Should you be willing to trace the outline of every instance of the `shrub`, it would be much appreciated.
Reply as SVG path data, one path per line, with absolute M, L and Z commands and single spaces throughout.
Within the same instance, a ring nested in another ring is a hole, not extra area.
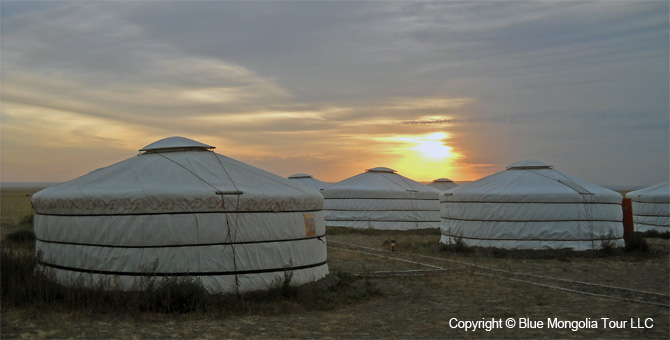
M 34 215 L 30 214 L 32 215 L 27 215 L 22 218 L 19 222 L 19 225 L 28 225 L 32 226 L 34 221 Z
M 462 235 L 460 235 L 455 238 L 454 245 L 456 251 L 461 251 L 459 252 L 467 251 L 468 249 L 468 247 L 463 239 Z
M 602 238 L 601 243 L 600 251 L 605 254 L 612 254 L 614 250 L 614 242 L 611 240 L 607 239 L 603 239 Z
M 3 304 L 17 305 L 23 305 L 47 302 L 48 303 L 58 298 L 64 296 L 59 286 L 52 281 L 50 277 L 50 272 L 36 270 L 38 259 L 33 252 L 15 251 L 9 251 L 3 248 L 1 252 L 0 280 Z
M 334 273 L 336 280 L 336 284 L 331 286 L 331 291 L 334 291 L 351 286 L 355 282 L 361 278 L 352 273 L 346 271 L 338 270 Z
M 644 237 L 640 235 L 636 234 L 632 234 L 625 242 L 625 250 L 629 252 L 634 252 L 632 251 L 641 252 L 646 252 L 650 249 Z
M 20 230 L 10 233 L 6 236 L 6 240 L 10 242 L 19 243 L 30 243 L 35 241 L 36 237 L 35 238 L 35 233 L 31 230 Z
M 2 265 L 0 267 L 1 294 L 3 304 L 8 303 L 19 305 L 29 303 L 31 298 L 30 286 L 34 273 L 36 262 L 34 257 L 24 256 L 18 253 L 8 251 L 3 248 L 1 252 L 1 256 L 0 261 Z
M 270 285 L 268 292 L 268 295 L 274 297 L 294 297 L 297 292 L 297 288 L 292 284 L 293 278 L 293 270 L 286 268 L 283 273 L 283 276 L 279 276 L 274 279 Z
M 613 232 L 610 230 L 609 234 L 604 238 L 601 239 L 601 245 L 600 249 L 602 253 L 607 254 L 612 254 L 614 251 L 616 247 L 615 246 L 615 241 Z
M 667 232 L 660 232 L 656 230 L 650 230 L 648 231 L 639 233 L 637 232 L 634 234 L 649 238 L 655 238 L 670 239 L 670 232 L 666 231 Z
M 463 253 L 467 253 L 472 251 L 472 248 L 467 245 L 464 240 L 462 236 L 463 235 L 460 235 L 452 237 L 453 241 L 451 244 L 446 245 L 442 246 L 441 250 L 451 251 L 456 252 Z
M 177 312 L 178 313 L 185 313 L 195 311 L 204 308 L 209 294 L 204 287 L 200 279 L 190 276 L 183 276 L 179 277 L 163 277 L 155 286 L 155 290 L 143 292 L 153 297 L 147 301 L 153 302 L 153 305 L 145 306 L 146 309 L 165 313 Z

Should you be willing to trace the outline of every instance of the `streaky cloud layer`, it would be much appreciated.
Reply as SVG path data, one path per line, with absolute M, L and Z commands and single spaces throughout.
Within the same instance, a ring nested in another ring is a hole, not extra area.
M 668 179 L 670 171 L 669 65 L 668 48 L 669 34 L 668 3 L 663 1 L 613 2 L 177 2 L 3 2 L 1 14 L 2 84 L 2 181 L 64 181 L 135 154 L 138 148 L 165 136 L 182 135 L 217 146 L 217 151 L 262 167 L 283 176 L 305 172 L 325 181 L 337 181 L 375 166 L 390 166 L 416 180 L 428 181 L 441 177 L 470 181 L 497 172 L 513 161 L 535 157 L 558 165 L 560 169 L 596 183 L 648 185 Z

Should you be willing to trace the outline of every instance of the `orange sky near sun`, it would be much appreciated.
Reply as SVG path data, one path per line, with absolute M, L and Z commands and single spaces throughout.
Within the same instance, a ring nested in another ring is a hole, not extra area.
M 254 108 L 243 114 L 193 114 L 186 120 L 152 120 L 148 117 L 124 115 L 105 111 L 110 109 L 69 102 L 62 98 L 53 98 L 56 104 L 52 108 L 7 100 L 4 104 L 2 128 L 2 182 L 59 182 L 66 181 L 134 156 L 140 148 L 160 139 L 173 136 L 187 137 L 216 147 L 215 152 L 250 164 L 283 177 L 296 173 L 307 173 L 326 182 L 336 182 L 375 167 L 390 167 L 405 177 L 425 182 L 444 177 L 457 181 L 471 181 L 492 173 L 490 169 L 482 169 L 470 163 L 467 144 L 451 137 L 449 124 L 404 124 L 397 118 L 413 113 L 462 110 L 471 100 L 461 98 L 398 98 L 380 103 L 365 103 L 358 106 L 322 106 L 309 109 L 301 108 L 293 110 Z M 425 114 L 413 116 L 420 120 L 448 120 L 450 116 Z M 101 112 L 97 115 L 82 113 L 88 111 Z M 379 111 L 384 115 L 370 114 Z
M 361 147 L 351 148 L 357 155 L 353 157 L 349 154 L 335 155 L 331 158 L 321 159 L 319 155 L 303 160 L 299 159 L 292 161 L 289 155 L 279 155 L 289 157 L 265 160 L 267 155 L 262 146 L 231 146 L 228 140 L 211 136 L 184 136 L 218 147 L 213 151 L 250 164 L 281 176 L 286 177 L 294 173 L 309 173 L 315 177 L 327 182 L 336 182 L 363 172 L 367 169 L 380 166 L 392 168 L 402 175 L 418 181 L 429 182 L 435 179 L 444 177 L 457 181 L 471 181 L 487 175 L 459 162 L 464 156 L 448 144 L 448 135 L 441 132 L 419 135 L 401 135 L 382 137 L 373 137 L 366 141 L 365 149 L 373 151 L 360 152 Z M 51 141 L 17 144 L 21 147 L 3 151 L 3 158 L 12 160 L 3 164 L 2 180 L 20 182 L 65 181 L 78 177 L 98 168 L 110 165 L 136 155 L 138 149 L 154 141 L 168 136 L 143 136 L 135 135 L 113 141 L 109 136 L 88 142 L 77 138 L 63 139 L 55 135 Z M 104 138 L 109 138 L 106 144 L 99 144 Z

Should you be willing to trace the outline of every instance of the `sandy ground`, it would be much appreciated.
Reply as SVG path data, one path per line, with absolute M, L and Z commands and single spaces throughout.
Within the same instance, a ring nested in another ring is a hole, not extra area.
M 2 308 L 2 338 L 75 338 L 98 339 L 118 338 L 155 339 L 188 338 L 315 338 L 360 339 L 400 338 L 409 339 L 459 338 L 599 338 L 614 339 L 648 338 L 665 339 L 670 338 L 670 308 L 565 292 L 513 281 L 476 275 L 471 271 L 453 267 L 453 271 L 438 275 L 403 277 L 387 277 L 370 279 L 382 293 L 379 297 L 326 311 L 295 311 L 289 314 L 268 313 L 220 318 L 189 315 L 143 314 L 138 316 L 116 315 L 87 315 L 83 313 L 45 313 L 27 308 Z M 502 268 L 564 278 L 619 286 L 669 294 L 670 268 L 667 255 L 650 258 L 623 257 L 550 259 L 516 259 L 436 253 L 440 256 Z M 426 269 L 418 265 L 329 248 L 329 265 L 332 271 L 339 269 L 367 273 L 382 270 Z M 436 235 L 426 234 L 415 235 L 402 233 L 375 235 L 344 234 L 327 236 L 332 241 L 357 244 L 386 250 L 389 238 L 394 238 L 399 245 L 398 252 L 407 251 L 414 245 L 432 244 Z M 469 331 L 457 327 L 459 321 L 473 321 L 502 320 L 496 329 Z M 590 327 L 572 331 L 569 324 L 562 324 L 563 328 L 551 328 L 548 322 L 553 320 L 579 322 Z M 602 318 L 619 322 L 620 328 L 606 328 Z M 428 247 L 412 250 L 432 255 L 438 247 Z M 519 328 L 526 319 L 536 322 L 533 328 Z M 504 325 L 509 318 L 515 322 L 514 328 Z

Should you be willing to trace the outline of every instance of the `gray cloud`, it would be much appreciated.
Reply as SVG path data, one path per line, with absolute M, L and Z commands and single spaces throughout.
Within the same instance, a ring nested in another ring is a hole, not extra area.
M 86 123 L 68 131 L 92 139 L 108 121 L 159 135 L 178 132 L 219 136 L 238 146 L 280 152 L 287 147 L 276 142 L 277 135 L 294 148 L 312 144 L 344 152 L 343 145 L 359 153 L 358 144 L 349 139 L 339 144 L 331 139 L 354 133 L 372 135 L 426 133 L 439 130 L 453 134 L 453 142 L 472 164 L 498 163 L 527 154 L 542 154 L 568 162 L 580 162 L 597 154 L 608 167 L 619 166 L 624 155 L 635 164 L 650 164 L 659 169 L 639 176 L 638 182 L 668 177 L 668 143 L 648 145 L 647 140 L 668 140 L 668 2 L 282 2 L 176 2 L 2 2 L 2 59 L 3 141 L 14 141 L 23 121 L 36 128 L 45 126 L 28 107 L 54 113 L 67 112 Z M 467 100 L 465 104 L 420 105 L 416 104 L 441 98 L 450 101 Z M 310 150 L 305 157 L 311 161 L 320 159 Z M 582 169 L 588 176 L 597 177 L 597 170 Z M 589 143 L 585 148 L 570 141 Z
M 396 122 L 396 124 L 403 125 L 443 125 L 447 124 L 462 123 L 467 121 L 463 119 L 428 119 L 426 120 L 409 120 Z

